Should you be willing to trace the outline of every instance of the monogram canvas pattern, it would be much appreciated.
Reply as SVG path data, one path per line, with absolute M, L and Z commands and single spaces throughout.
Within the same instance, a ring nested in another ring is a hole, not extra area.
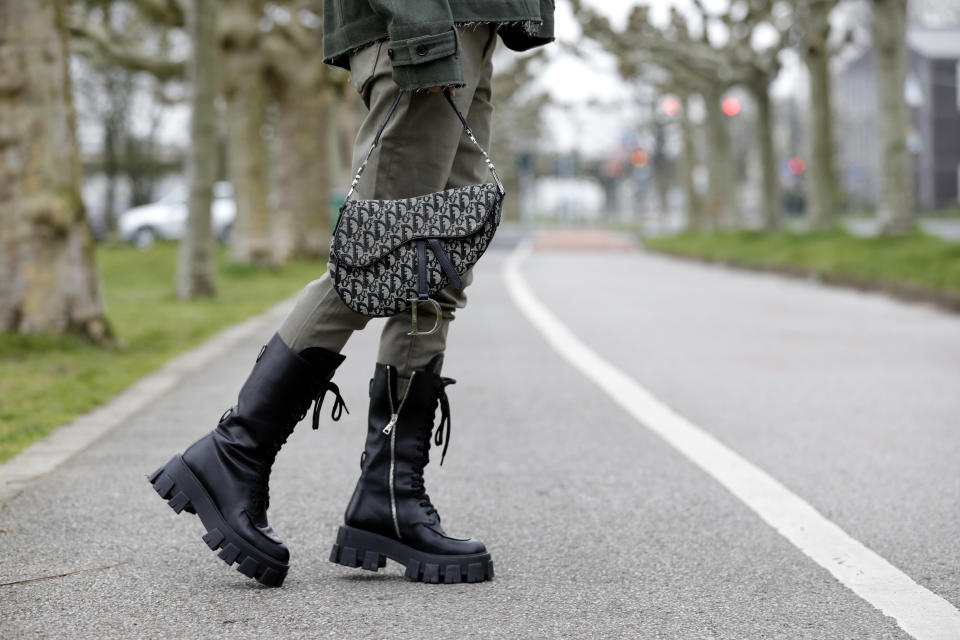
M 500 222 L 503 196 L 493 183 L 458 188 L 403 200 L 359 200 L 346 202 L 341 210 L 331 247 L 330 272 L 336 291 L 347 306 L 358 313 L 373 317 L 392 316 L 409 308 L 408 300 L 418 296 L 417 240 L 437 239 L 460 276 L 476 263 L 487 248 Z M 447 285 L 448 280 L 429 244 L 426 249 L 427 263 L 425 267 L 428 292 L 432 296 Z

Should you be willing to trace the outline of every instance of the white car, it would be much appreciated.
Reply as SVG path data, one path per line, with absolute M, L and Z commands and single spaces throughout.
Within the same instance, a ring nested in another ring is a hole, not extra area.
M 188 208 L 186 187 L 172 190 L 156 202 L 129 209 L 120 216 L 118 223 L 118 230 L 122 239 L 142 248 L 150 246 L 157 240 L 180 240 L 185 234 Z M 236 206 L 233 196 L 233 185 L 228 182 L 217 182 L 214 187 L 214 200 L 211 206 L 213 234 L 224 243 L 228 241 L 231 228 L 236 217 Z

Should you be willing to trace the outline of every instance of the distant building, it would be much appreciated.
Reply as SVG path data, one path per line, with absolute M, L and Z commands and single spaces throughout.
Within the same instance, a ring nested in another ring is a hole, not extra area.
M 960 27 L 934 29 L 911 26 L 908 30 L 909 63 L 905 94 L 912 115 L 907 144 L 914 158 L 914 184 L 919 207 L 930 208 L 954 205 L 960 201 Z M 871 48 L 858 57 L 847 63 L 835 78 L 836 137 L 841 185 L 850 196 L 854 207 L 876 204 L 879 194 L 879 149 L 876 124 L 877 104 L 876 94 L 875 57 Z

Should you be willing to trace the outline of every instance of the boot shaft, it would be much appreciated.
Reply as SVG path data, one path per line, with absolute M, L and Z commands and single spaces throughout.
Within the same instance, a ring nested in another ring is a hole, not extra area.
M 277 454 L 297 424 L 305 415 L 311 402 L 316 402 L 315 419 L 324 392 L 329 388 L 338 395 L 334 413 L 343 404 L 338 391 L 331 381 L 336 368 L 345 359 L 337 353 L 312 354 L 310 361 L 292 352 L 275 334 L 260 353 L 249 376 L 240 391 L 237 404 L 224 413 L 215 429 L 192 445 L 182 454 L 186 463 L 207 487 L 216 487 L 214 499 L 222 509 L 246 510 L 259 525 L 266 525 L 269 474 Z
M 437 356 L 426 369 L 414 372 L 405 391 L 399 395 L 397 370 L 391 365 L 378 363 L 370 387 L 370 404 L 366 444 L 361 466 L 361 476 L 346 513 L 346 522 L 385 535 L 397 538 L 402 528 L 420 523 L 439 527 L 439 519 L 423 489 L 423 471 L 429 460 L 430 441 L 438 402 L 444 387 L 452 382 L 439 376 L 443 356 Z
M 298 355 L 288 348 L 277 333 L 261 350 L 252 371 L 240 391 L 237 404 L 232 411 L 254 439 L 262 440 L 285 439 L 297 424 L 305 415 L 310 403 L 316 401 L 318 406 L 337 368 L 345 360 L 344 356 L 324 349 L 314 348 L 308 349 Z

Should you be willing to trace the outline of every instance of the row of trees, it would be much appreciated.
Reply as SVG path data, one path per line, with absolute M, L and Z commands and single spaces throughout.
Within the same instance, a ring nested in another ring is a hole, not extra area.
M 762 229 L 775 230 L 780 224 L 781 201 L 779 176 L 780 154 L 776 148 L 770 86 L 780 70 L 782 52 L 790 47 L 798 52 L 809 73 L 809 149 L 807 203 L 807 220 L 813 229 L 836 225 L 839 202 L 832 111 L 830 61 L 839 46 L 831 36 L 831 15 L 840 0 L 735 0 L 723 11 L 711 12 L 698 0 L 694 0 L 694 12 L 685 14 L 673 9 L 668 24 L 660 27 L 651 21 L 648 6 L 635 7 L 622 31 L 614 28 L 606 17 L 576 0 L 571 0 L 586 37 L 595 40 L 617 57 L 623 77 L 655 84 L 660 91 L 677 96 L 681 104 L 679 120 L 682 143 L 682 175 L 688 219 L 697 229 L 739 226 L 732 142 L 722 107 L 723 95 L 735 86 L 745 88 L 755 104 L 756 151 L 762 175 L 760 191 Z M 878 135 L 882 152 L 882 193 L 878 213 L 882 233 L 899 235 L 912 229 L 914 222 L 910 159 L 906 143 L 908 114 L 903 91 L 906 75 L 906 0 L 871 0 L 878 74 Z M 709 182 L 703 203 L 694 189 L 693 168 L 697 162 L 688 106 L 693 95 L 701 96 L 707 112 L 704 125 Z
M 345 182 L 358 111 L 357 100 L 345 74 L 321 64 L 321 0 L 0 0 L 0 268 L 0 330 L 55 332 L 74 330 L 100 342 L 110 340 L 80 189 L 81 174 L 69 66 L 71 51 L 101 75 L 119 70 L 153 78 L 160 101 L 189 100 L 192 114 L 186 162 L 190 186 L 188 235 L 182 245 L 177 287 L 180 296 L 212 295 L 216 288 L 210 220 L 212 184 L 224 170 L 234 186 L 238 212 L 231 245 L 233 261 L 273 266 L 295 255 L 324 256 L 328 250 L 330 198 L 335 186 Z M 679 98 L 683 185 L 690 220 L 702 229 L 738 225 L 732 139 L 720 103 L 730 87 L 744 87 L 756 103 L 756 152 L 760 158 L 763 226 L 775 230 L 780 220 L 778 161 L 769 91 L 785 49 L 796 48 L 810 72 L 809 219 L 814 227 L 833 225 L 838 207 L 831 111 L 829 64 L 833 52 L 829 17 L 839 0 L 736 0 L 723 12 L 711 12 L 696 1 L 697 20 L 674 11 L 667 26 L 654 25 L 646 7 L 636 6 L 622 31 L 578 0 L 571 0 L 585 35 L 616 55 L 624 77 L 654 84 Z M 910 228 L 913 218 L 903 85 L 905 72 L 905 0 L 862 0 L 871 3 L 879 70 L 878 89 L 884 189 L 880 213 L 885 233 L 897 233 Z M 518 64 L 495 80 L 501 105 L 496 130 L 501 151 L 522 149 L 535 139 L 546 96 L 527 91 L 544 53 L 519 59 Z M 702 202 L 694 186 L 695 126 L 689 116 L 689 102 L 698 94 L 706 105 L 705 132 L 708 187 Z M 124 109 L 108 109 L 104 137 L 115 137 Z M 666 165 L 659 143 L 651 163 L 655 173 Z M 107 153 L 103 165 L 115 174 L 116 158 Z M 109 93 L 119 85 L 108 77 L 103 85 Z M 758 35 L 765 30 L 767 44 L 758 46 Z
M 104 76 L 103 89 L 123 93 L 114 74 L 119 70 L 155 79 L 160 100 L 189 100 L 192 113 L 186 162 L 189 185 L 188 233 L 181 247 L 177 289 L 181 297 L 213 295 L 216 289 L 210 210 L 213 184 L 224 169 L 234 186 L 237 211 L 230 252 L 234 262 L 273 266 L 297 255 L 324 257 L 329 250 L 331 194 L 348 169 L 358 103 L 344 73 L 325 66 L 321 59 L 322 0 L 0 0 L 0 158 L 0 304 L 0 330 L 57 333 L 72 331 L 104 343 L 111 340 L 92 251 L 92 240 L 80 192 L 82 180 L 70 72 L 71 55 L 82 57 L 93 72 Z M 117 172 L 116 139 L 129 105 L 106 109 L 103 168 L 111 184 Z
M 330 244 L 329 203 L 344 158 L 349 159 L 354 123 L 355 100 L 343 74 L 324 65 L 320 56 L 322 12 L 319 0 L 79 0 L 74 1 L 69 30 L 79 52 L 100 67 L 118 67 L 151 74 L 161 81 L 184 83 L 191 91 L 192 122 L 188 162 L 190 181 L 189 233 L 183 247 L 178 291 L 183 296 L 211 294 L 214 290 L 209 209 L 212 183 L 216 179 L 221 136 L 226 140 L 228 175 L 234 187 L 238 213 L 230 249 L 232 261 L 261 265 L 276 265 L 295 255 L 325 256 Z M 152 38 L 129 37 L 135 26 L 146 26 Z M 189 42 L 189 52 L 168 45 L 178 38 Z

